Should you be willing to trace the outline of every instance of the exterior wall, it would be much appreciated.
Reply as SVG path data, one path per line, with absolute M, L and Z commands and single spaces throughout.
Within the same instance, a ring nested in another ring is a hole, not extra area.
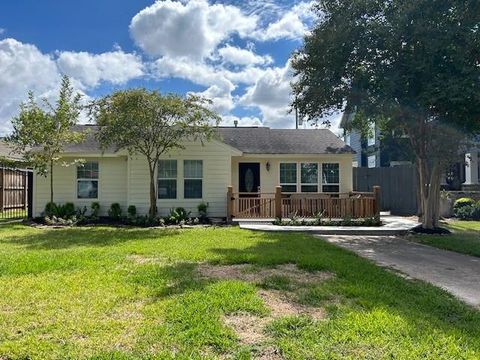
M 260 162 L 260 185 L 262 193 L 275 193 L 275 187 L 279 185 L 280 177 L 280 163 L 285 162 L 306 162 L 329 163 L 339 163 L 340 181 L 340 192 L 348 192 L 353 190 L 352 177 L 353 166 L 352 166 L 353 154 L 344 154 L 340 155 L 307 155 L 303 156 L 281 155 L 259 155 L 232 157 L 232 172 L 231 183 L 234 192 L 239 192 L 239 183 L 238 164 L 241 162 Z M 266 163 L 270 162 L 270 170 L 266 171 Z
M 354 130 L 349 131 L 345 136 L 345 141 L 356 153 L 353 160 L 354 162 L 354 166 L 360 167 L 363 166 L 362 161 L 362 151 L 363 153 L 362 144 L 362 140 L 361 135 L 359 131 L 354 129 Z
M 54 202 L 61 204 L 71 202 L 80 207 L 86 206 L 90 210 L 91 202 L 98 201 L 101 207 L 100 211 L 101 215 L 106 215 L 109 208 L 112 203 L 117 202 L 126 210 L 127 202 L 127 157 L 83 157 L 85 160 L 98 161 L 99 165 L 99 190 L 98 199 L 77 199 L 76 165 L 66 167 L 59 164 L 54 167 Z M 37 174 L 34 180 L 34 207 L 33 216 L 40 216 L 44 210 L 46 205 L 50 200 L 50 176 L 44 177 Z M 64 161 L 68 163 L 79 157 L 71 158 L 66 157 L 59 162 Z
M 176 207 L 183 207 L 192 212 L 192 216 L 197 216 L 197 207 L 200 202 L 208 203 L 208 215 L 214 217 L 226 217 L 226 198 L 227 188 L 230 184 L 231 154 L 231 148 L 218 142 L 212 142 L 206 143 L 203 147 L 200 141 L 196 143 L 184 143 L 185 149 L 178 149 L 162 157 L 162 159 L 168 159 L 177 160 L 177 199 L 157 199 L 157 208 L 161 216 L 167 215 L 171 208 Z M 136 206 L 138 214 L 147 214 L 149 207 L 149 173 L 147 161 L 142 157 L 132 157 L 129 159 L 128 180 L 128 203 Z M 203 182 L 202 199 L 184 199 L 183 172 L 183 160 L 203 160 Z

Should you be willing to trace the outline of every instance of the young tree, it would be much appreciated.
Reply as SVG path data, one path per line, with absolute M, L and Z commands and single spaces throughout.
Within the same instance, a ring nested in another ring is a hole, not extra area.
M 438 226 L 441 172 L 452 159 L 458 156 L 463 140 L 478 132 L 480 127 L 480 27 L 480 2 L 473 0 L 400 0 L 396 1 L 384 0 L 319 0 L 314 7 L 319 20 L 310 34 L 306 36 L 304 46 L 294 56 L 292 64 L 297 77 L 293 87 L 297 99 L 294 104 L 307 119 L 314 120 L 341 109 L 356 113 L 354 122 L 358 126 L 366 122 L 380 123 L 386 129 L 402 132 L 407 135 L 416 160 L 420 193 L 421 220 L 424 228 L 432 229 Z
M 189 96 L 185 98 L 173 94 L 163 95 L 156 91 L 149 91 L 145 89 L 132 89 L 116 92 L 92 103 L 91 112 L 100 128 L 97 135 L 103 149 L 114 146 L 117 150 L 126 149 L 131 155 L 139 154 L 144 156 L 148 164 L 150 180 L 150 215 L 155 216 L 157 211 L 156 200 L 155 172 L 160 156 L 174 149 L 184 147 L 183 142 L 187 140 L 209 140 L 216 134 L 212 125 L 218 125 L 220 117 L 207 108 L 208 100 L 194 96 Z
M 82 108 L 80 95 L 75 93 L 68 77 L 64 75 L 56 104 L 52 104 L 44 98 L 42 107 L 36 101 L 33 93 L 29 92 L 27 102 L 21 104 L 19 115 L 12 119 L 13 133 L 6 138 L 13 146 L 15 152 L 23 155 L 25 161 L 33 166 L 39 173 L 45 175 L 50 174 L 50 201 L 53 202 L 54 192 L 54 164 L 60 160 L 59 155 L 67 144 L 72 144 L 80 142 L 84 139 L 85 134 L 73 131 L 73 127 L 76 125 Z

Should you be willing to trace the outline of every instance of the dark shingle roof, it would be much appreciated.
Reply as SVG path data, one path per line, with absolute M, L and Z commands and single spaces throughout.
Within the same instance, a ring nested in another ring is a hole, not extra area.
M 326 129 L 274 129 L 259 127 L 218 127 L 219 138 L 225 143 L 247 154 L 330 154 L 355 153 L 352 149 L 330 131 Z M 65 152 L 86 153 L 94 153 L 99 151 L 99 145 L 95 137 L 98 126 L 92 125 L 77 125 L 74 130 L 79 131 L 87 131 L 88 133 L 85 141 L 81 143 L 70 145 L 65 147 Z M 114 152 L 113 149 L 106 152 Z
M 19 161 L 23 159 L 22 155 L 17 153 L 13 151 L 13 146 L 6 142 L 4 139 L 0 138 L 0 159 L 2 158 L 15 161 Z
M 278 129 L 247 127 L 232 127 L 230 128 L 219 128 L 219 132 L 225 143 L 245 153 L 256 154 L 329 154 L 354 153 L 354 151 L 340 139 L 327 129 Z

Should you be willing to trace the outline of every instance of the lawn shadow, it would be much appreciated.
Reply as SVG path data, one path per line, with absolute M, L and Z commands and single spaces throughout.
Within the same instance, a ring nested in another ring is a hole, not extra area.
M 101 226 L 97 227 L 84 227 L 52 229 L 34 229 L 28 234 L 15 235 L 15 233 L 1 238 L 0 243 L 17 244 L 23 245 L 28 249 L 36 250 L 63 249 L 86 246 L 103 247 L 116 245 L 133 240 L 150 240 L 179 235 L 181 231 L 177 229 L 155 229 L 125 228 Z

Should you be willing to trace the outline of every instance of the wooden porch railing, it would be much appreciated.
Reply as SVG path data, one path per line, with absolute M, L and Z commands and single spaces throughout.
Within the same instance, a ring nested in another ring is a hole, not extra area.
M 326 193 L 318 194 L 307 193 L 285 194 L 281 193 L 281 187 L 277 185 L 275 193 L 233 193 L 232 187 L 228 187 L 227 198 L 227 218 L 229 221 L 233 218 L 264 218 L 287 217 L 293 214 L 302 217 L 312 217 L 322 213 L 324 217 L 344 219 L 348 217 L 354 219 L 358 218 L 379 217 L 380 211 L 380 187 L 375 185 L 372 192 L 358 192 L 327 194 Z

